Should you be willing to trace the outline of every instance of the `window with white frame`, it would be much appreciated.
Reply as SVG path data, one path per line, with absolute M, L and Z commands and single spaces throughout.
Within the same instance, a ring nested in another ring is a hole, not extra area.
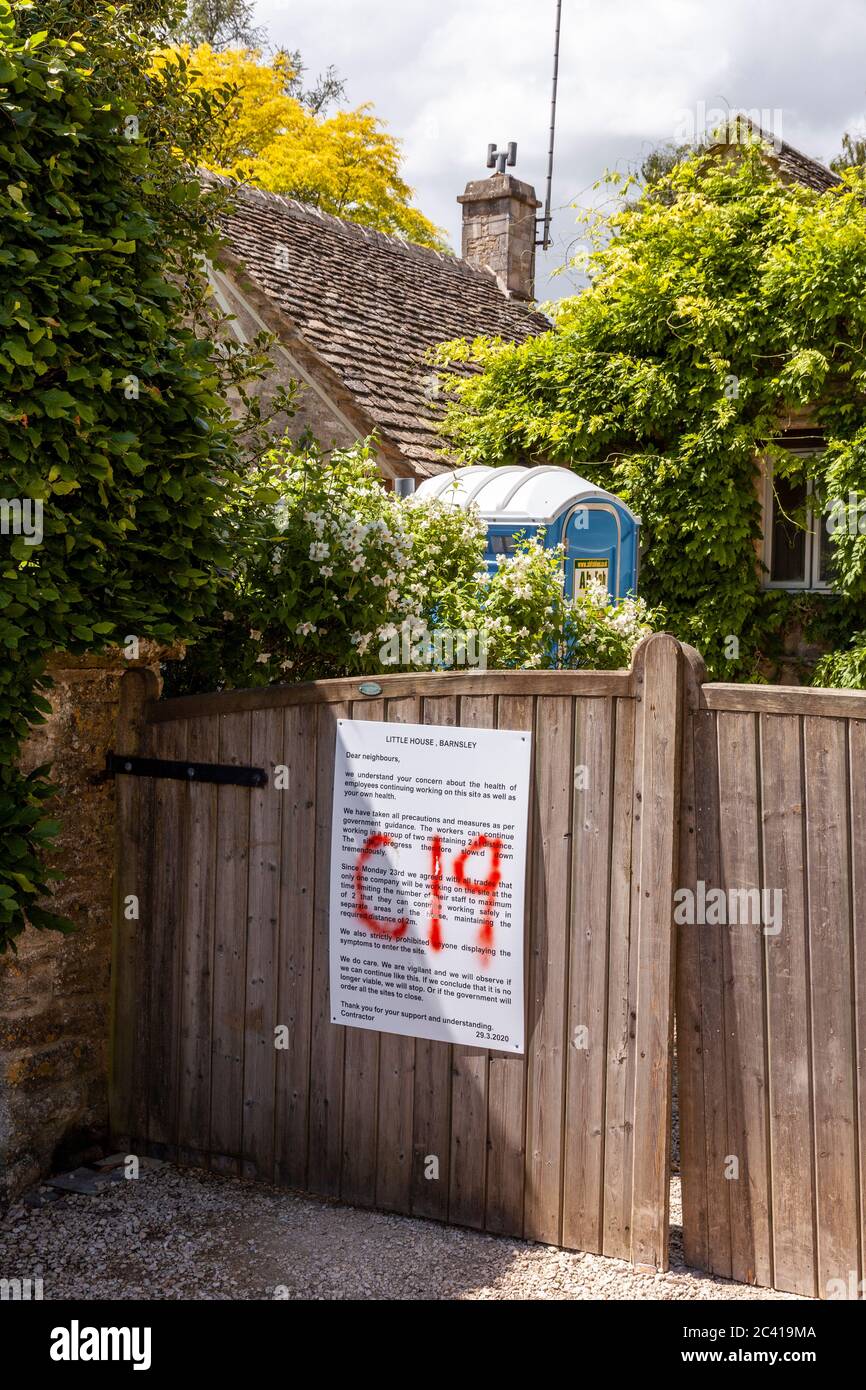
M 828 591 L 832 588 L 832 549 L 825 516 L 818 505 L 812 506 L 813 488 L 811 480 L 794 480 L 774 475 L 772 464 L 768 463 L 765 469 L 763 519 L 763 540 L 764 586 L 770 588 Z

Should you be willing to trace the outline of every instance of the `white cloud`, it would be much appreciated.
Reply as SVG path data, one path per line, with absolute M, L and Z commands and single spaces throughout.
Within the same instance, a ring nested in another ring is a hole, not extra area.
M 816 158 L 829 159 L 839 148 L 843 130 L 863 125 L 866 80 L 861 59 L 866 41 L 866 9 L 861 0 L 762 0 L 728 0 L 716 5 L 697 0 L 564 0 L 553 204 L 558 209 L 574 200 L 590 202 L 589 190 L 607 166 L 634 167 L 654 145 L 673 139 L 684 110 L 706 107 L 782 110 L 782 136 Z M 288 11 L 283 0 L 258 0 L 257 15 L 274 45 L 300 48 L 313 71 L 335 63 L 347 80 L 350 103 L 370 101 L 404 143 L 405 176 L 417 191 L 418 206 L 447 230 L 459 250 L 459 209 L 455 199 L 469 179 L 483 176 L 487 141 L 519 141 L 517 173 L 544 194 L 555 0 L 324 0 Z M 567 288 L 566 278 L 550 283 L 549 274 L 574 236 L 574 215 L 565 207 L 556 214 L 554 245 L 538 275 L 540 296 L 560 294 Z

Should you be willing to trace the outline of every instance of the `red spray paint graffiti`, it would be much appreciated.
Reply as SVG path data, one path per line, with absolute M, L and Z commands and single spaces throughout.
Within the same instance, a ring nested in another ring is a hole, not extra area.
M 431 847 L 431 912 L 429 936 L 429 944 L 434 951 L 442 950 L 441 917 L 441 887 L 443 870 L 442 865 L 442 845 L 440 835 L 434 835 Z
M 456 856 L 453 865 L 453 876 L 458 885 L 466 891 L 486 898 L 479 934 L 479 943 L 486 953 L 492 952 L 494 939 L 493 920 L 496 893 L 501 880 L 501 840 L 481 834 Z M 374 917 L 367 907 L 364 894 L 363 871 L 366 864 L 376 851 L 393 843 L 388 834 L 375 834 L 368 837 L 357 858 L 354 873 L 356 915 L 360 923 L 376 934 L 396 939 L 405 935 L 409 924 L 407 917 L 391 923 L 383 922 Z M 431 842 L 431 870 L 430 874 L 431 904 L 428 939 L 431 950 L 442 950 L 442 908 L 441 903 L 443 872 L 442 842 L 439 835 L 434 835 Z M 490 851 L 490 867 L 486 879 L 478 881 L 467 877 L 466 865 L 471 856 L 486 849 Z
M 501 841 L 497 838 L 490 838 L 482 834 L 456 858 L 453 867 L 454 877 L 460 886 L 472 893 L 485 895 L 487 899 L 479 936 L 479 944 L 489 950 L 493 947 L 493 915 L 496 892 L 501 879 L 500 861 L 501 857 Z M 491 862 L 488 877 L 480 882 L 466 878 L 466 862 L 471 855 L 484 849 L 489 849 L 491 853 Z
M 358 857 L 354 872 L 355 902 L 356 914 L 360 922 L 374 933 L 396 939 L 401 937 L 406 933 L 409 923 L 407 917 L 393 923 L 382 923 L 369 912 L 365 902 L 363 882 L 364 866 L 377 850 L 394 843 L 388 834 L 374 834 L 367 839 Z

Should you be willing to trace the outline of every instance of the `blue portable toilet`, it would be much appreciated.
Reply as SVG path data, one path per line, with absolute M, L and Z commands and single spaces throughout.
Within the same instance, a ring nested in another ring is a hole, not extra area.
M 640 518 L 617 496 L 595 485 L 565 467 L 550 465 L 528 467 L 475 465 L 438 474 L 422 482 L 414 495 L 420 499 L 436 498 L 442 502 L 467 509 L 474 503 L 487 527 L 486 562 L 489 570 L 495 569 L 499 556 L 512 554 L 519 536 L 533 537 L 543 529 L 545 547 L 565 546 L 565 596 L 571 598 L 594 577 L 603 580 L 613 600 L 637 594 Z

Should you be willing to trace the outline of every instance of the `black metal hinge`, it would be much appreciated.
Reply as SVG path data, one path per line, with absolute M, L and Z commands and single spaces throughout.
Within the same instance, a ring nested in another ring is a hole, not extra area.
M 121 774 L 142 777 L 164 778 L 184 781 L 243 786 L 256 788 L 266 786 L 267 774 L 263 768 L 118 755 L 110 752 L 106 756 L 106 772 L 111 775 Z

